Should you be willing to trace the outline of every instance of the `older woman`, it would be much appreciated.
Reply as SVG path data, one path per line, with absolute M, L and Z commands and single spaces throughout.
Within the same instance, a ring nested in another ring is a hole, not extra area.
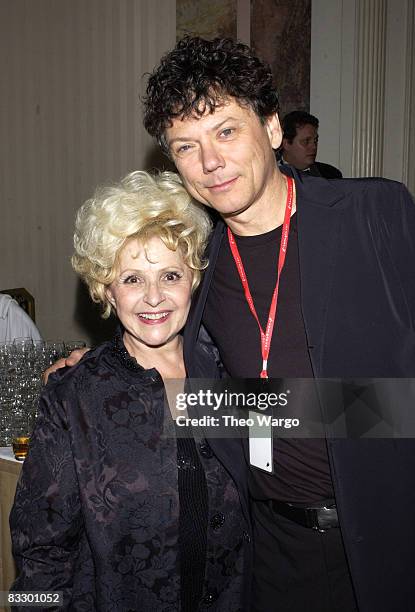
M 77 213 L 73 266 L 87 284 L 93 300 L 102 304 L 105 318 L 113 311 L 120 321 L 120 330 L 114 339 L 89 352 L 76 367 L 60 371 L 48 385 L 42 397 L 39 416 L 21 478 L 11 516 L 13 548 L 19 574 L 12 590 L 63 591 L 64 609 L 106 612 L 149 611 L 243 610 L 242 593 L 244 558 L 247 548 L 244 521 L 234 483 L 204 440 L 175 436 L 175 425 L 165 399 L 165 380 L 185 378 L 181 332 L 187 318 L 192 293 L 206 264 L 201 258 L 211 226 L 206 213 L 190 199 L 176 174 L 166 173 L 154 176 L 134 171 L 117 186 L 101 189 Z M 197 356 L 210 376 L 216 376 L 216 353 L 203 347 Z

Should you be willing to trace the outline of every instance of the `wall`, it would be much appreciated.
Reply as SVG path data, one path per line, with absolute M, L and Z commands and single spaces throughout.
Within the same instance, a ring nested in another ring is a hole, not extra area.
M 0 48 L 3 64 L 0 94 L 3 106 L 0 121 L 0 154 L 2 159 L 0 187 L 1 216 L 0 235 L 0 288 L 24 286 L 35 296 L 38 327 L 45 338 L 85 339 L 91 341 L 108 333 L 97 313 L 90 308 L 89 301 L 71 270 L 69 261 L 72 250 L 72 237 L 75 211 L 99 183 L 116 180 L 131 170 L 160 165 L 151 141 L 142 127 L 139 100 L 143 87 L 142 73 L 151 69 L 163 53 L 175 44 L 175 0 L 3 0 L 0 4 Z
M 415 123 L 411 113 L 415 100 L 415 64 L 413 59 L 415 26 L 413 0 L 312 0 L 311 82 L 310 101 L 310 111 L 321 119 L 319 151 L 319 159 L 333 164 L 341 168 L 345 176 L 361 176 L 369 173 L 364 170 L 369 164 L 359 166 L 357 159 L 358 152 L 367 158 L 376 155 L 373 174 L 405 182 L 412 190 L 415 186 L 415 149 L 413 142 Z M 356 121 L 357 114 L 364 111 L 366 115 Z M 376 46 L 376 35 L 380 37 Z M 366 19 L 365 25 L 362 16 Z

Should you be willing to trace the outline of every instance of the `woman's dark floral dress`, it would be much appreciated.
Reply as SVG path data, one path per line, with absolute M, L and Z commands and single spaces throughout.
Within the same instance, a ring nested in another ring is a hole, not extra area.
M 92 612 L 176 612 L 180 611 L 179 510 L 177 447 L 173 422 L 165 406 L 163 382 L 156 370 L 143 370 L 126 352 L 119 337 L 88 353 L 77 366 L 64 371 L 49 384 L 42 396 L 40 413 L 19 484 L 10 519 L 14 554 L 19 574 L 13 586 L 14 591 L 64 591 L 64 610 Z M 231 478 L 209 450 L 206 440 L 197 440 L 198 453 L 205 472 L 208 494 L 208 526 L 205 576 L 202 596 L 198 609 L 231 612 L 245 609 L 242 604 L 244 556 L 249 553 L 247 526 L 241 512 L 238 493 Z

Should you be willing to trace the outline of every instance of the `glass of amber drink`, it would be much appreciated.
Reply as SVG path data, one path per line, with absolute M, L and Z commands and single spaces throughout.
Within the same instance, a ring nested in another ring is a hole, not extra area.
M 28 450 L 30 438 L 29 436 L 17 436 L 13 438 L 12 443 L 13 452 L 16 460 L 20 461 L 24 461 L 26 457 Z

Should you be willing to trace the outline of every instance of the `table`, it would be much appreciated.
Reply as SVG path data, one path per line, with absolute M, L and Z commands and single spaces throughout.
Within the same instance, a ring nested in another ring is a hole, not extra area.
M 15 570 L 14 563 L 11 552 L 11 544 L 9 528 L 9 515 L 11 507 L 13 503 L 15 491 L 22 464 L 14 459 L 13 453 L 11 447 L 4 447 L 0 449 L 0 550 L 0 591 L 7 591 L 9 588 L 15 576 Z M 0 606 L 0 612 L 6 610 Z

